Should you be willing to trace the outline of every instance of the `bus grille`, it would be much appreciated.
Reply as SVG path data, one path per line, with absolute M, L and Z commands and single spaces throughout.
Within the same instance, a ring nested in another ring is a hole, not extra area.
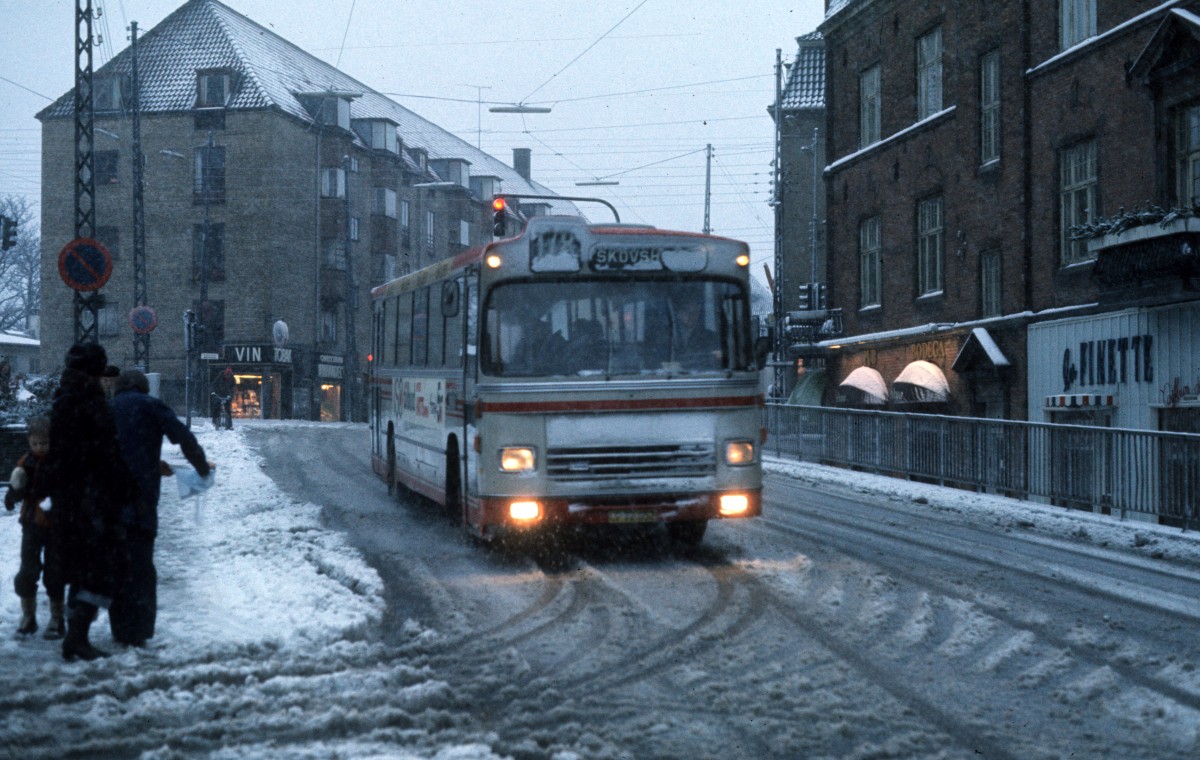
M 716 467 L 714 446 L 705 444 L 618 446 L 555 448 L 547 451 L 547 472 L 550 479 L 564 481 L 615 478 L 633 479 L 701 477 L 714 475 Z

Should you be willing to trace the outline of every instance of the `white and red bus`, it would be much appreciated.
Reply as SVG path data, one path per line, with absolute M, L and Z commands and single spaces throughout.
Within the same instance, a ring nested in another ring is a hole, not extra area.
M 720 237 L 617 224 L 591 225 L 576 216 L 534 216 L 520 235 L 477 247 L 374 289 L 370 399 L 373 467 L 384 480 L 440 502 L 473 535 L 487 540 L 505 531 L 574 524 L 664 523 L 676 541 L 700 542 L 709 520 L 761 514 L 762 399 L 758 371 L 766 346 L 756 345 L 751 332 L 748 246 Z

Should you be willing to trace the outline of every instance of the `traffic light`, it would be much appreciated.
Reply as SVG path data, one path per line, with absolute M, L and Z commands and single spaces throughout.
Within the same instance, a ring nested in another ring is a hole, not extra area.
M 189 309 L 184 312 L 184 347 L 186 352 L 190 353 L 197 347 L 196 336 L 196 317 L 193 310 Z
M 506 213 L 507 203 L 503 197 L 497 196 L 492 200 L 493 216 L 492 233 L 494 237 L 504 237 L 506 233 Z
M 0 228 L 2 228 L 0 249 L 7 250 L 16 246 L 17 240 L 17 220 L 4 216 L 0 216 Z

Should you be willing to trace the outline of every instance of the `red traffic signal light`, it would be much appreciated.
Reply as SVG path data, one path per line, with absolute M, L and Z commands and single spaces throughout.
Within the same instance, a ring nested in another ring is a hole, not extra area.
M 492 200 L 493 218 L 492 232 L 494 237 L 504 237 L 506 232 L 506 214 L 507 202 L 503 197 L 497 196 Z

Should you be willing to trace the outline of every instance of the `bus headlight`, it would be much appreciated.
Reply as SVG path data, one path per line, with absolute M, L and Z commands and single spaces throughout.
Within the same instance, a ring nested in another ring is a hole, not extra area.
M 729 441 L 725 443 L 724 454 L 724 460 L 727 465 L 736 466 L 751 464 L 755 461 L 755 444 L 751 441 Z
M 540 505 L 537 501 L 527 500 L 515 501 L 509 504 L 509 515 L 512 520 L 525 522 L 538 520 L 541 515 Z
M 536 464 L 534 448 L 529 447 L 507 447 L 500 450 L 500 469 L 505 472 L 522 472 L 534 470 Z
M 750 504 L 749 498 L 746 494 L 734 493 L 729 494 L 722 494 L 719 499 L 719 511 L 722 516 L 735 516 L 743 514 L 748 511 Z

